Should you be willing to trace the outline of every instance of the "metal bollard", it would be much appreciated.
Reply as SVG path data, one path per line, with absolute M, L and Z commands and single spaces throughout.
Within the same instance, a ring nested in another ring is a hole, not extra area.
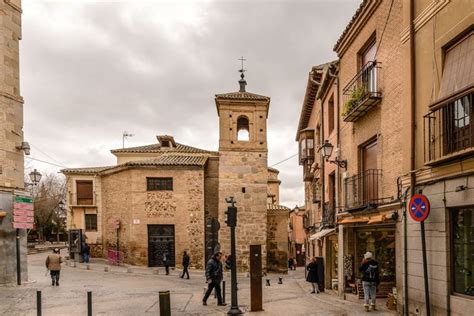
M 279 284 L 283 284 L 282 279 L 282 277 L 279 277 L 278 285 Z
M 108 272 L 109 271 L 109 267 L 105 266 L 104 268 L 104 272 Z
M 37 316 L 41 316 L 42 314 L 42 308 L 41 295 L 41 291 L 37 290 Z
M 88 316 L 92 316 L 92 293 L 93 292 L 89 291 L 87 293 L 87 310 Z
M 170 296 L 170 292 L 168 291 L 160 291 L 159 294 L 160 314 L 160 316 L 171 316 Z
M 266 286 L 270 286 L 270 279 L 266 279 Z
M 222 283 L 222 299 L 224 304 L 225 302 L 225 295 L 226 289 L 225 285 L 226 283 L 224 280 Z

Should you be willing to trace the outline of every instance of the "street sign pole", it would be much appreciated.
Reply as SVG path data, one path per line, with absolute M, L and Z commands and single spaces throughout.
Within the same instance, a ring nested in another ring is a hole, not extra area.
M 424 221 L 422 221 L 421 223 L 420 221 L 421 229 L 422 250 L 423 263 L 424 281 L 425 292 L 426 312 L 426 316 L 430 316 L 430 300 L 428 279 L 427 264 L 426 245 L 425 236 L 425 232 Z
M 426 245 L 425 231 L 424 222 L 428 216 L 430 211 L 430 206 L 429 201 L 427 197 L 421 194 L 414 194 L 411 199 L 409 205 L 409 212 L 413 220 L 420 222 L 421 233 L 422 251 L 423 264 L 424 282 L 425 293 L 426 315 L 430 316 L 430 300 L 428 278 L 427 264 Z
M 20 248 L 20 232 L 19 228 L 16 228 L 16 250 L 17 276 L 17 285 L 21 285 L 21 267 Z

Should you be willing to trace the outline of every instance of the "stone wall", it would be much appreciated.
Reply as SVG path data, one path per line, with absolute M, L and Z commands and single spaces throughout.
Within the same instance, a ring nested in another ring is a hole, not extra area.
M 0 220 L 0 284 L 16 282 L 16 233 L 12 226 L 12 196 L 14 189 L 24 188 L 24 157 L 23 152 L 15 148 L 23 142 L 23 99 L 20 94 L 19 57 L 19 41 L 21 37 L 21 2 L 18 0 L 0 1 L 1 22 L 0 33 L 1 38 L 0 45 L 0 200 L 0 211 L 7 211 L 7 216 Z M 22 280 L 27 280 L 26 233 L 22 228 L 20 232 Z
M 184 250 L 189 252 L 191 259 L 191 267 L 202 269 L 204 264 L 204 170 L 200 168 L 182 168 L 176 167 L 173 169 L 169 168 L 153 169 L 131 169 L 109 175 L 103 177 L 102 182 L 103 207 L 104 254 L 110 248 L 115 249 L 116 243 L 116 232 L 109 224 L 114 217 L 119 217 L 121 221 L 120 236 L 120 247 L 124 252 L 124 259 L 126 263 L 141 265 L 148 265 L 148 225 L 164 224 L 175 226 L 175 255 L 177 267 L 181 265 L 181 257 Z M 173 191 L 146 191 L 146 177 L 173 177 Z
M 267 215 L 267 271 L 286 273 L 288 272 L 288 236 L 287 232 L 288 224 L 288 212 L 279 211 L 275 212 L 269 211 Z
M 205 170 L 204 184 L 205 225 L 205 258 L 207 262 L 213 254 L 215 246 L 217 245 L 219 232 L 213 232 L 214 227 L 212 227 L 212 219 L 218 220 L 219 216 L 218 212 L 219 180 L 219 161 L 218 157 L 210 157 Z M 224 222 L 220 224 L 224 227 Z
M 236 205 L 238 209 L 237 216 L 236 240 L 237 254 L 237 265 L 239 270 L 246 271 L 249 265 L 249 245 L 254 244 L 258 244 L 262 245 L 262 261 L 265 266 L 266 262 L 267 214 L 267 183 L 268 179 L 267 164 L 267 152 L 246 152 L 220 151 L 219 170 L 219 220 L 221 224 L 221 228 L 219 234 L 219 238 L 221 245 L 221 250 L 226 254 L 230 254 L 230 229 L 225 224 L 227 205 L 225 198 L 231 196 L 237 201 Z
M 16 271 L 17 264 L 16 261 L 16 231 L 12 226 L 12 194 L 7 192 L 0 192 L 0 210 L 7 212 L 7 216 L 2 220 L 0 217 L 0 284 L 16 283 L 17 278 Z M 21 277 L 22 281 L 28 281 L 27 268 L 27 253 L 26 230 L 22 229 L 20 231 L 20 247 L 21 269 Z

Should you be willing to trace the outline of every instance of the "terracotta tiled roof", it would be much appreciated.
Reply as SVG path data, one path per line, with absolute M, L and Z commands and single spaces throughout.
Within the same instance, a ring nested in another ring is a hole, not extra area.
M 155 144 L 147 145 L 135 147 L 128 148 L 124 148 L 111 150 L 112 153 L 195 153 L 199 154 L 200 153 L 214 155 L 218 155 L 217 152 L 205 150 L 186 145 L 181 144 L 176 142 L 176 147 L 171 148 L 169 147 L 163 147 L 158 143 Z
M 135 161 L 131 161 L 117 167 L 124 166 L 128 166 L 132 167 L 137 166 L 204 166 L 208 158 L 207 156 L 195 156 L 173 155 L 169 155 L 165 154 L 155 158 L 151 159 Z
M 309 72 L 308 80 L 303 103 L 301 111 L 295 140 L 298 141 L 300 131 L 308 127 L 308 123 L 315 103 L 320 85 L 326 74 L 329 68 L 334 66 L 339 62 L 337 60 L 326 63 L 312 67 L 310 74 Z
M 216 99 L 225 99 L 236 100 L 243 99 L 248 100 L 269 101 L 271 101 L 269 97 L 256 94 L 248 92 L 230 92 L 232 93 L 217 94 L 215 95 Z
M 342 33 L 334 46 L 333 50 L 336 51 L 338 50 L 339 46 L 343 40 L 362 12 L 365 7 L 369 4 L 370 0 L 363 0 L 359 7 L 354 14 L 351 19 Z
M 287 206 L 272 204 L 268 204 L 267 207 L 267 212 L 285 212 L 289 213 L 290 212 L 290 208 L 286 207 Z
M 114 166 L 107 166 L 103 167 L 96 167 L 76 168 L 72 168 L 62 169 L 61 172 L 65 174 L 69 173 L 80 174 L 94 174 L 99 173 L 108 169 L 114 168 Z

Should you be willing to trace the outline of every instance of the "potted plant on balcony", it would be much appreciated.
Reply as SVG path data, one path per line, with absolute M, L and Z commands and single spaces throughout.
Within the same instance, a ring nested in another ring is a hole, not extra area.
M 357 86 L 356 86 L 352 92 L 351 93 L 349 98 L 345 104 L 344 105 L 342 116 L 344 117 L 348 115 L 360 102 L 360 101 L 364 96 L 366 93 L 367 89 L 365 84 L 361 84 Z

